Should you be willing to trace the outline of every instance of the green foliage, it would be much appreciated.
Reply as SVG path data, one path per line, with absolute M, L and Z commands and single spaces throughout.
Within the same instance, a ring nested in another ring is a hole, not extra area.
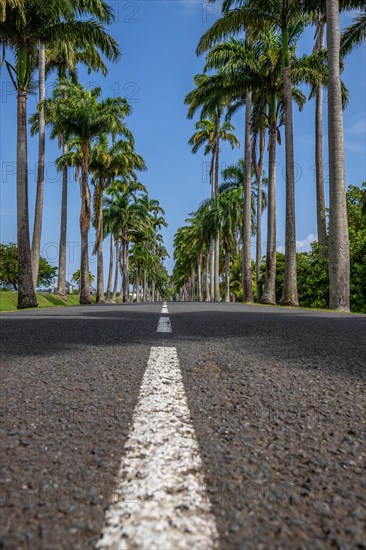
M 2 288 L 8 289 L 13 288 L 17 291 L 18 273 L 18 258 L 17 245 L 14 243 L 6 244 L 0 243 L 0 280 Z
M 40 257 L 39 266 L 39 272 L 38 277 L 37 286 L 42 286 L 46 288 L 50 287 L 52 283 L 53 279 L 57 273 L 57 268 L 51 266 L 45 258 Z
M 275 288 L 276 300 L 277 304 L 279 302 L 282 295 L 282 291 L 284 280 L 284 267 L 285 257 L 283 253 L 277 252 L 276 257 L 276 284 Z M 266 271 L 265 258 L 264 259 L 260 269 L 261 275 L 261 282 L 263 286 L 265 278 Z M 262 294 L 263 289 L 262 287 L 261 292 Z
M 0 284 L 2 288 L 7 289 L 14 288 L 12 289 L 17 290 L 18 280 L 18 249 L 16 243 L 8 243 L 10 244 L 0 243 Z M 51 286 L 53 279 L 57 272 L 57 268 L 51 266 L 45 258 L 41 257 L 40 256 L 38 281 L 37 286 L 42 286 L 47 287 Z
M 347 206 L 349 229 L 350 251 L 350 270 L 351 284 L 350 297 L 351 311 L 366 313 L 366 223 L 362 214 L 364 195 L 366 188 L 366 182 L 360 187 L 350 186 L 347 192 Z M 297 272 L 298 290 L 300 306 L 311 308 L 327 308 L 329 301 L 329 289 L 327 261 L 320 258 L 319 253 L 319 244 L 315 241 L 311 246 L 311 252 L 297 254 Z M 281 296 L 284 277 L 284 254 L 277 253 L 276 299 L 278 302 Z M 265 275 L 265 265 L 261 266 L 263 280 Z
M 366 313 L 366 221 L 363 215 L 363 211 L 366 191 L 366 183 L 364 182 L 360 188 L 354 186 L 350 186 L 347 194 L 347 207 L 349 223 L 350 255 L 351 285 L 350 296 L 351 310 Z
M 316 241 L 311 244 L 311 251 L 303 253 L 297 254 L 297 269 L 299 301 L 302 307 L 317 308 L 327 308 L 329 301 L 329 289 L 327 261 L 319 258 L 319 245 Z
M 72 278 L 71 280 L 76 283 L 79 284 L 80 284 L 80 268 L 73 273 Z M 95 279 L 94 275 L 90 272 L 89 273 L 89 280 L 91 284 Z
M 235 299 L 238 303 L 243 301 L 242 278 L 242 260 L 241 255 L 234 255 L 231 264 L 231 276 L 230 287 L 231 293 L 235 294 Z M 252 260 L 252 271 L 253 287 L 255 287 L 255 264 Z M 223 300 L 225 295 L 224 290 L 224 282 L 222 285 L 222 298 Z

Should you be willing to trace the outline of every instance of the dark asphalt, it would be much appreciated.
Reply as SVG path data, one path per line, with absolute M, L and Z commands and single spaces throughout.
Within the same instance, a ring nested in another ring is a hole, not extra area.
M 189 406 L 205 469 L 206 485 L 220 535 L 222 550 L 356 548 L 365 548 L 365 415 L 366 317 L 235 304 L 168 303 L 173 334 L 156 334 L 162 304 L 145 304 L 78 307 L 3 314 L 1 318 L 1 376 L 0 549 L 93 549 L 103 527 L 105 510 L 113 496 L 118 469 L 151 346 L 166 345 L 177 348 Z M 138 491 L 138 483 L 124 487 L 126 498 Z

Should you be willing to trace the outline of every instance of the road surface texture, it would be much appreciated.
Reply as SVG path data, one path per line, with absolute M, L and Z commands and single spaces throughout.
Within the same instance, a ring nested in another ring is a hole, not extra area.
M 78 307 L 3 314 L 1 318 L 1 377 L 0 548 L 11 549 L 83 550 L 87 549 L 132 550 L 220 549 L 224 550 L 365 548 L 365 399 L 366 317 L 362 316 L 232 304 L 167 303 Z

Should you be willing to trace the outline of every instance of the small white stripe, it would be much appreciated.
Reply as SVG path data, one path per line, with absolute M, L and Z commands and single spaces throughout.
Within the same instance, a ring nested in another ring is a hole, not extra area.
M 161 314 L 168 314 L 169 312 L 167 306 L 163 306 L 161 312 Z
M 96 548 L 100 550 L 169 550 L 210 550 L 218 548 L 218 533 L 206 494 L 199 450 L 190 416 L 176 350 L 176 348 L 152 347 L 140 392 L 139 400 L 133 418 L 133 427 L 126 444 L 126 455 L 120 466 L 118 490 L 119 499 L 111 505 L 106 514 L 106 526 Z M 137 487 L 133 498 L 121 500 L 124 484 Z
M 158 325 L 157 330 L 156 332 L 165 333 L 171 333 L 172 331 L 171 323 L 169 317 L 160 317 Z

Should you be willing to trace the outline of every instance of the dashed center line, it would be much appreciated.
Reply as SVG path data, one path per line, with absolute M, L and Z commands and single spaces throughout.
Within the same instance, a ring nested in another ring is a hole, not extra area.
M 111 505 L 106 515 L 106 526 L 96 547 L 99 550 L 161 550 L 165 549 L 184 550 L 212 550 L 218 548 L 218 533 L 206 493 L 199 449 L 190 415 L 180 369 L 176 348 L 152 347 L 133 419 L 133 426 L 125 446 L 126 454 L 121 463 L 117 494 L 122 496 L 124 483 L 136 485 L 133 499 L 119 499 Z
M 172 331 L 171 323 L 169 317 L 160 317 L 158 325 L 156 332 L 163 333 L 171 333 Z

